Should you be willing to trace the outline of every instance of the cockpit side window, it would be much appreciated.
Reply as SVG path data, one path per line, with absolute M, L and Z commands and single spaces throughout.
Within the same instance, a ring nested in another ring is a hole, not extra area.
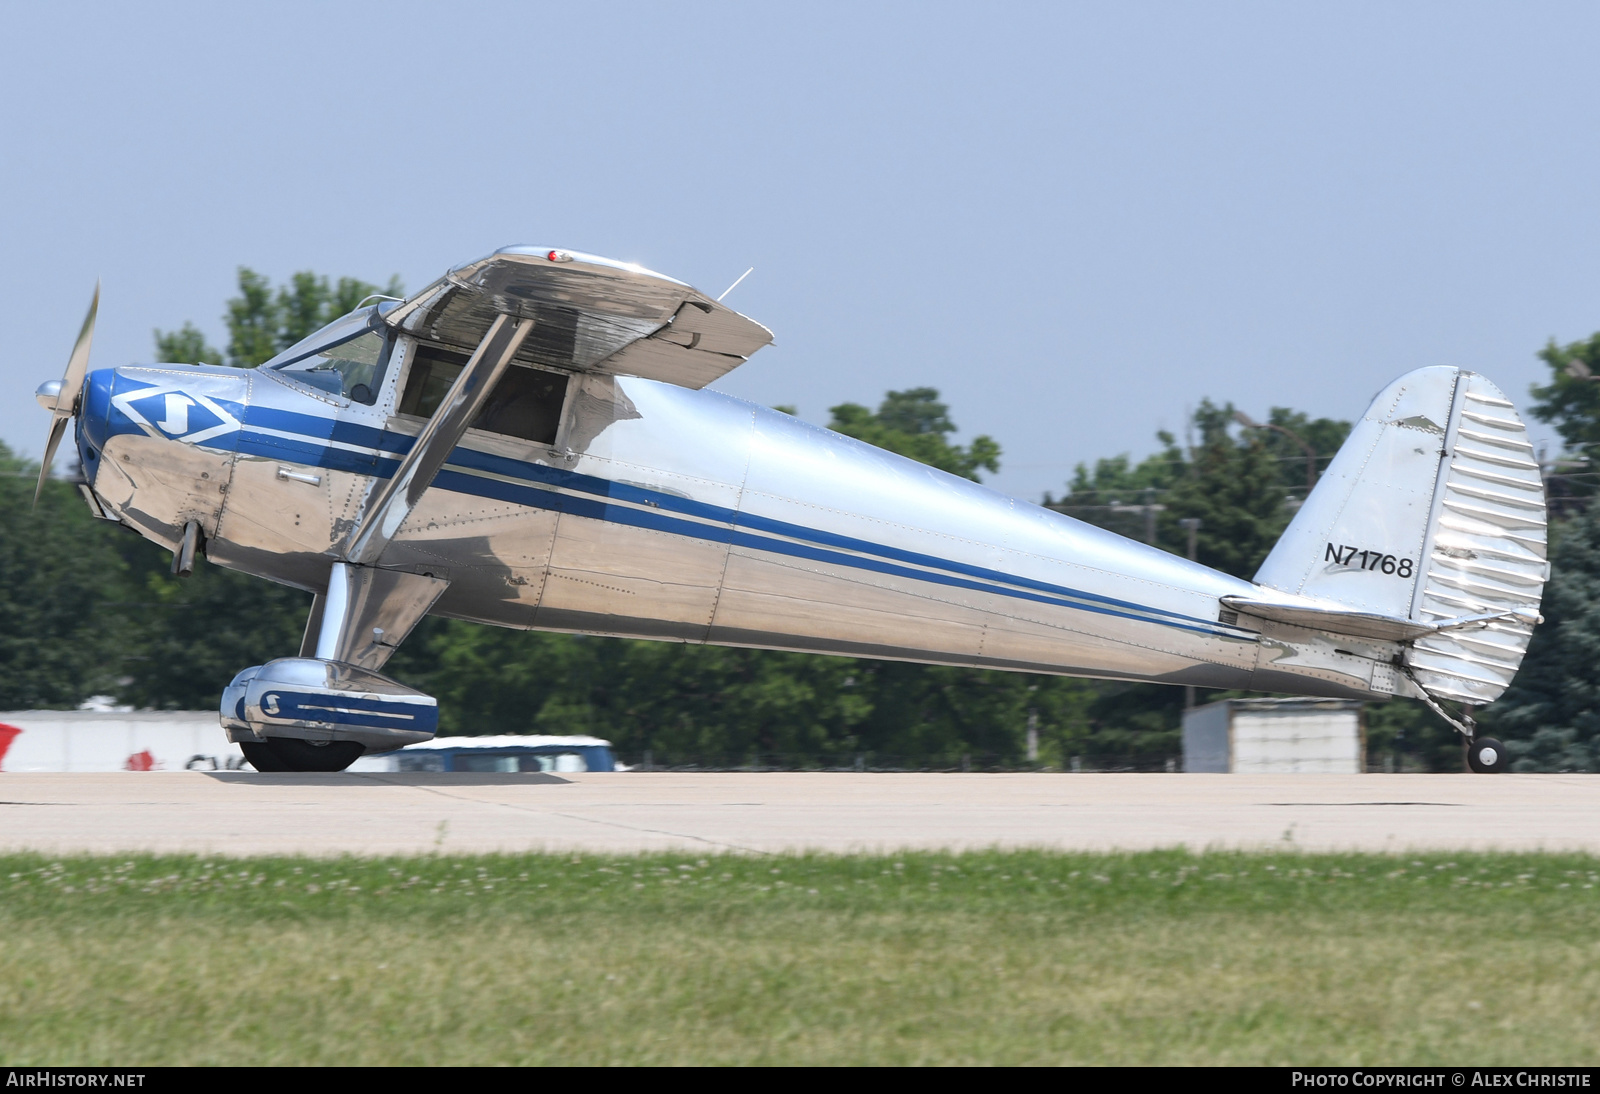
M 293 375 L 296 379 L 363 404 L 372 405 L 375 401 L 378 381 L 386 355 L 386 341 L 378 332 L 369 332 L 281 367 L 280 371 Z
M 515 364 L 506 370 L 472 423 L 473 428 L 553 446 L 558 433 L 569 378 L 562 374 Z M 469 359 L 467 355 L 428 346 L 419 346 L 412 357 L 408 378 L 398 406 L 398 413 L 430 419 L 438 410 L 449 389 Z
M 337 319 L 283 351 L 260 367 L 289 376 L 297 381 L 367 405 L 373 405 L 394 342 L 381 323 L 381 317 L 393 304 L 379 304 L 358 309 Z

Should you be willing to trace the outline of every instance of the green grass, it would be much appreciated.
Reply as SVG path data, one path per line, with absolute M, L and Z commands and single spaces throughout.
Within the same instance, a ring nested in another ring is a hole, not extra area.
M 1600 858 L 1552 855 L 1051 854 L 1047 852 L 840 857 L 508 856 L 392 859 L 0 858 L 0 1063 L 12 1065 L 270 1063 L 879 1063 L 1600 1064 Z

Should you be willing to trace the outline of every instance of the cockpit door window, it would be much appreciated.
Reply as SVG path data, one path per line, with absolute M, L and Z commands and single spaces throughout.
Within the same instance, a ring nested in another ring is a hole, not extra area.
M 508 367 L 470 427 L 551 446 L 557 439 L 569 378 L 564 374 L 518 365 Z M 467 355 L 430 346 L 419 346 L 413 355 L 398 413 L 423 418 L 433 417 L 453 383 L 469 359 Z

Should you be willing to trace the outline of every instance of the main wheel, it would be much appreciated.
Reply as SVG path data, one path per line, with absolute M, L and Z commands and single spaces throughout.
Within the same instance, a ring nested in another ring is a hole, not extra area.
M 364 746 L 357 742 L 311 742 L 296 738 L 270 737 L 263 743 L 241 742 L 241 748 L 247 760 L 260 772 L 337 772 L 345 769 L 365 752 Z
M 1506 750 L 1503 744 L 1494 738 L 1478 737 L 1468 743 L 1468 762 L 1472 771 L 1478 773 L 1499 773 L 1506 770 L 1507 764 Z
M 253 768 L 259 772 L 270 773 L 286 772 L 291 770 L 276 754 L 267 743 L 247 742 L 240 742 L 240 746 L 245 758 Z

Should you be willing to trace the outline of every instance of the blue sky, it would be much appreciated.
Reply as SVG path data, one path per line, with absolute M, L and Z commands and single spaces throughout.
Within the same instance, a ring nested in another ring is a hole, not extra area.
M 778 341 L 717 386 L 824 423 L 829 405 L 924 383 L 942 390 L 965 436 L 987 431 L 1006 448 L 997 487 L 1030 499 L 1061 487 L 1076 462 L 1125 451 L 1143 455 L 1203 397 L 1233 401 L 1259 417 L 1273 404 L 1351 418 L 1386 381 L 1415 366 L 1448 362 L 1483 371 L 1522 404 L 1542 368 L 1533 356 L 1547 339 L 1575 340 L 1600 329 L 1600 84 L 1592 68 L 1600 7 L 1572 4 L 497 4 L 0 5 L 0 295 L 10 316 L 0 366 L 0 439 L 37 456 L 47 422 L 30 392 L 60 372 L 97 276 L 105 281 L 95 365 L 149 359 L 152 329 L 194 320 L 220 342 L 221 312 L 240 264 L 280 279 L 299 269 L 421 286 L 448 267 L 512 242 L 569 247 L 636 261 L 718 294 L 749 265 L 757 268 L 727 301 L 773 329 Z

